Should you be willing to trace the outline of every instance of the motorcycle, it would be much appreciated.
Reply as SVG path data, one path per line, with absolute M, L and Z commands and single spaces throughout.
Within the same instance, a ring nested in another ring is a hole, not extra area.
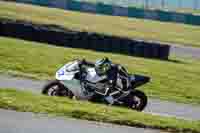
M 110 84 L 108 80 L 106 80 L 100 76 L 96 73 L 95 68 L 90 67 L 86 68 L 82 68 L 79 62 L 81 62 L 79 60 L 75 60 L 66 64 L 56 72 L 56 80 L 51 81 L 44 86 L 41 93 L 50 96 L 64 96 L 70 98 L 75 98 L 81 100 L 87 100 L 95 102 L 105 103 L 119 106 L 123 106 L 139 111 L 141 111 L 146 107 L 147 103 L 147 96 L 141 91 L 134 88 L 136 88 L 150 81 L 150 78 L 146 76 L 139 75 L 133 74 L 135 75 L 128 74 L 126 70 L 125 73 L 126 72 L 128 76 L 124 78 L 126 78 L 128 82 L 128 89 L 125 91 L 120 88 L 123 87 L 123 78 L 119 77 L 117 80 L 117 85 L 113 88 Z M 123 67 L 124 71 L 126 69 Z

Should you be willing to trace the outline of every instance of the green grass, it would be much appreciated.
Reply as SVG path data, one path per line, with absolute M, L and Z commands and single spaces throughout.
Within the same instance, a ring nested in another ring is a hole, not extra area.
M 23 4 L 17 4 L 6 2 L 0 2 L 0 18 L 8 18 L 14 20 L 22 20 L 42 24 L 53 24 L 61 26 L 69 29 L 81 31 L 85 31 L 101 33 L 109 35 L 114 35 L 133 38 L 148 40 L 160 41 L 162 42 L 182 44 L 186 46 L 191 46 L 200 47 L 200 26 L 196 26 L 174 23 L 167 23 L 156 21 L 141 19 L 137 19 L 124 17 L 112 16 L 99 15 L 84 13 L 68 11 L 57 9 L 48 8 L 36 6 L 27 5 Z M 170 44 L 173 45 L 175 44 Z
M 0 108 L 17 110 L 18 111 L 30 112 L 41 113 L 46 113 L 59 116 L 70 117 L 89 120 L 96 121 L 112 123 L 123 125 L 126 125 L 140 127 L 145 127 L 158 129 L 162 129 L 167 131 L 182 132 L 180 133 L 186 132 L 200 133 L 200 121 L 189 121 L 173 118 L 157 116 L 152 115 L 143 113 L 137 112 L 123 108 L 111 107 L 103 105 L 94 104 L 87 102 L 78 101 L 70 100 L 66 98 L 56 97 L 51 97 L 33 94 L 29 92 L 26 92 L 9 89 L 0 89 Z M 36 100 L 38 102 L 32 102 Z
M 73 59 L 78 58 L 86 58 L 87 60 L 94 61 L 97 59 L 107 56 L 116 63 L 119 63 L 123 65 L 128 69 L 130 73 L 134 73 L 147 75 L 152 78 L 152 82 L 140 88 L 145 91 L 149 97 L 153 97 L 167 100 L 171 100 L 179 102 L 190 103 L 195 103 L 200 104 L 200 75 L 200 64 L 199 60 L 188 60 L 180 59 L 176 62 L 170 61 L 163 61 L 150 59 L 138 58 L 124 55 L 107 53 L 100 52 L 96 52 L 91 50 L 87 50 L 71 48 L 65 48 L 46 45 L 39 43 L 37 43 L 19 40 L 1 37 L 0 38 L 0 72 L 13 73 L 13 71 L 15 75 L 23 75 L 40 79 L 48 78 L 49 79 L 54 79 L 54 76 L 57 69 L 62 66 L 67 62 Z

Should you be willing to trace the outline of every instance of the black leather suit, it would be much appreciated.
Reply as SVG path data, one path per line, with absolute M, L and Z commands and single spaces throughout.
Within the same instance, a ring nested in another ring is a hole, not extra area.
M 111 69 L 107 72 L 106 76 L 107 74 L 107 80 L 111 82 L 113 88 L 115 88 L 115 87 L 117 83 L 118 75 L 124 76 L 126 77 L 128 76 L 126 71 L 121 65 L 115 64 L 111 64 Z M 87 60 L 83 60 L 80 62 L 81 66 L 95 67 L 94 63 L 86 61 Z M 122 80 L 123 86 L 124 87 L 120 89 L 126 90 L 128 88 L 127 83 L 127 81 L 126 80 Z

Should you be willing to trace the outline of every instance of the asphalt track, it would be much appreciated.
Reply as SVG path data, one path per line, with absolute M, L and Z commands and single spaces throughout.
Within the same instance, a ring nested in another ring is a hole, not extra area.
M 159 133 L 162 131 L 149 129 L 138 128 L 108 124 L 92 122 L 87 121 L 83 120 L 67 119 L 56 117 L 49 117 L 42 115 L 37 115 L 30 113 L 10 111 L 8 110 L 4 110 L 0 109 L 0 133 L 134 133 L 132 132 L 139 133 Z
M 183 58 L 188 57 L 189 59 L 191 58 L 196 59 L 200 59 L 200 48 L 186 46 L 178 45 L 171 45 L 170 48 L 170 55 L 177 57 Z
M 145 110 L 144 112 L 153 114 L 158 115 L 173 117 L 182 118 L 180 119 L 196 120 L 200 120 L 200 116 L 199 114 L 200 110 L 200 106 L 194 106 L 186 104 L 174 103 L 175 102 L 162 101 L 155 99 L 149 99 L 148 105 Z M 21 78 L 17 77 L 13 77 L 5 75 L 0 75 L 0 88 L 12 88 L 31 91 L 37 93 L 41 93 L 41 88 L 49 81 L 39 81 L 28 79 Z

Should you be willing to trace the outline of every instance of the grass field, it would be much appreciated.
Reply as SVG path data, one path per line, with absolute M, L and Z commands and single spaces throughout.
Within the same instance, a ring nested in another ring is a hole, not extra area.
M 178 119 L 158 116 L 154 116 L 154 115 L 137 112 L 123 108 L 111 107 L 103 105 L 94 104 L 87 102 L 76 101 L 70 100 L 66 98 L 56 97 L 50 97 L 39 95 L 33 94 L 29 92 L 25 92 L 8 89 L 0 89 L 0 108 L 11 109 L 19 111 L 31 112 L 40 113 L 47 113 L 53 115 L 83 119 L 96 121 L 114 123 L 122 125 L 126 125 L 140 127 L 146 127 L 158 129 L 162 129 L 166 131 L 180 132 L 181 133 L 185 132 L 196 133 L 200 132 L 200 121 L 189 121 Z M 32 102 L 36 100 L 38 102 Z
M 0 71 L 8 73 L 14 73 L 18 75 L 26 75 L 40 79 L 43 78 L 49 78 L 53 79 L 55 74 L 56 70 L 70 60 L 77 58 L 85 58 L 92 61 L 106 56 L 110 58 L 113 62 L 122 64 L 128 69 L 130 73 L 144 74 L 149 76 L 152 78 L 152 82 L 142 87 L 149 97 L 154 97 L 162 99 L 170 100 L 187 103 L 195 103 L 200 104 L 200 75 L 200 64 L 199 60 L 187 60 L 181 59 L 176 62 L 170 61 L 151 60 L 151 59 L 138 58 L 124 55 L 107 53 L 100 52 L 96 52 L 91 50 L 84 50 L 78 49 L 57 47 L 31 42 L 19 40 L 0 37 Z
M 186 46 L 191 46 L 200 47 L 200 26 L 194 26 L 182 24 L 174 23 L 167 23 L 142 19 L 137 19 L 124 17 L 99 15 L 84 13 L 68 11 L 64 11 L 64 10 L 41 7 L 21 4 L 17 4 L 6 2 L 0 1 L 0 18 L 7 18 L 15 20 L 18 19 L 36 23 L 45 24 L 54 24 L 65 27 L 65 28 L 74 30 L 96 32 L 110 35 L 114 35 L 127 37 L 147 40 L 151 40 L 164 42 L 182 44 Z

